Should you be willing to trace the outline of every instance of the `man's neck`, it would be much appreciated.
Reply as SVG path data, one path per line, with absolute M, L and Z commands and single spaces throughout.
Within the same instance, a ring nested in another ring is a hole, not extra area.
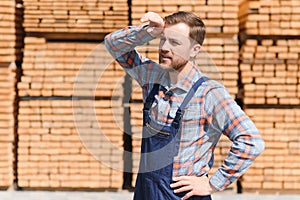
M 192 63 L 190 62 L 188 62 L 185 66 L 181 68 L 181 70 L 177 71 L 179 70 L 174 70 L 169 72 L 170 80 L 171 85 L 173 86 L 177 84 L 183 80 L 191 70 L 193 67 Z

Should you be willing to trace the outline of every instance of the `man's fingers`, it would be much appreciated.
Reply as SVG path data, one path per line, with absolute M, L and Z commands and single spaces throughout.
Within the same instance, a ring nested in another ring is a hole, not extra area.
M 176 182 L 177 181 L 186 180 L 190 180 L 192 176 L 180 176 L 176 177 L 173 177 L 172 180 Z
M 182 197 L 181 200 L 186 200 L 193 196 L 193 191 L 190 192 L 187 192 L 189 193 L 185 194 L 186 195 Z
M 152 12 L 148 12 L 142 16 L 140 20 L 142 21 L 140 22 L 151 22 L 149 21 L 153 20 L 154 16 L 156 13 Z
M 193 189 L 191 185 L 186 185 L 188 186 L 184 186 L 174 190 L 174 193 L 178 193 L 190 191 Z
M 140 20 L 141 22 L 146 23 L 144 22 L 149 22 L 149 19 L 147 15 L 146 14 L 142 16 Z
M 182 181 L 178 181 L 169 185 L 171 186 L 169 187 L 174 188 L 183 186 L 190 185 L 190 182 L 185 180 L 180 180 Z
M 160 28 L 162 28 L 164 25 L 164 21 L 161 17 L 161 16 L 156 13 L 152 12 L 149 12 L 145 14 L 141 17 L 140 21 L 144 23 L 146 22 L 150 22 L 150 25 Z

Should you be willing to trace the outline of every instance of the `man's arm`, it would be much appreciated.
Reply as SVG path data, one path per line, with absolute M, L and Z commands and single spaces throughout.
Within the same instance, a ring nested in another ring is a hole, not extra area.
M 130 26 L 120 30 L 113 32 L 106 36 L 104 41 L 107 49 L 114 58 L 120 63 L 122 67 L 129 67 L 129 68 L 140 65 L 144 61 L 142 57 L 135 51 L 135 47 L 140 46 L 154 39 L 147 31 L 147 25 L 141 25 L 139 26 Z
M 135 47 L 140 46 L 152 40 L 156 37 L 159 36 L 163 29 L 164 24 L 162 18 L 157 14 L 152 12 L 148 12 L 141 18 L 141 22 L 146 23 L 148 22 L 148 24 L 127 27 L 121 30 L 116 31 L 106 36 L 104 41 L 107 49 L 110 53 L 127 72 L 142 85 L 155 80 L 151 80 L 151 77 L 160 77 L 157 71 L 156 73 L 154 67 L 158 68 L 156 64 L 147 58 L 139 54 L 135 49 Z M 153 75 L 151 76 L 151 72 Z
M 212 126 L 224 134 L 233 142 L 227 157 L 224 161 L 223 165 L 210 177 L 210 184 L 218 190 L 223 190 L 245 173 L 250 166 L 254 161 L 256 157 L 260 155 L 264 149 L 265 145 L 261 135 L 252 121 L 241 109 L 224 88 L 219 88 L 211 90 L 207 95 L 207 110 L 210 110 L 213 119 Z

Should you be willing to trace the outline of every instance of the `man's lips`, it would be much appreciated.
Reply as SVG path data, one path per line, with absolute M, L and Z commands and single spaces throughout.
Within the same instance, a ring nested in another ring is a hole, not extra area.
M 173 59 L 169 56 L 165 55 L 161 55 L 161 59 L 164 60 L 170 60 Z

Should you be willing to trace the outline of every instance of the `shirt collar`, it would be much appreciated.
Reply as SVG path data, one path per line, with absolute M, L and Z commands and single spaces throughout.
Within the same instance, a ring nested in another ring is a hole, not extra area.
M 169 90 L 174 90 L 179 89 L 183 91 L 184 92 L 188 92 L 196 81 L 201 77 L 201 73 L 195 65 L 191 65 L 188 70 L 189 70 L 187 74 L 176 84 L 172 86 L 169 81 Z

